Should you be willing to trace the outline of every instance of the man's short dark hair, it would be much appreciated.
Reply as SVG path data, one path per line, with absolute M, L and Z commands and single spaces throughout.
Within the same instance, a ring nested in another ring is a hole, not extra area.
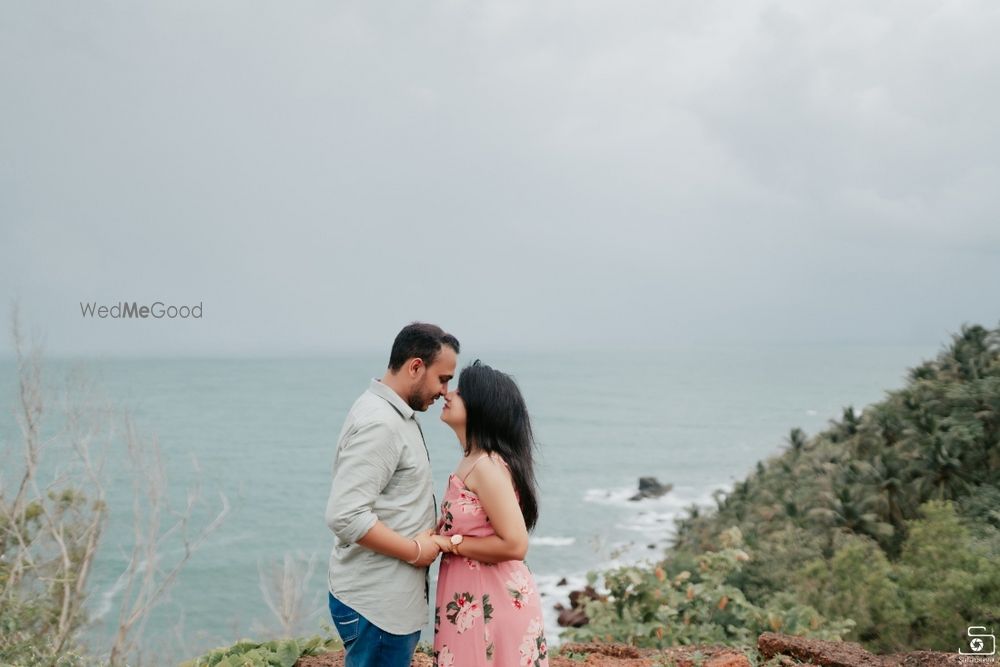
M 394 372 L 398 371 L 409 359 L 420 358 L 426 366 L 432 365 L 443 345 L 449 345 L 457 354 L 461 351 L 458 339 L 434 324 L 415 322 L 406 326 L 399 332 L 394 341 L 391 352 L 388 368 Z

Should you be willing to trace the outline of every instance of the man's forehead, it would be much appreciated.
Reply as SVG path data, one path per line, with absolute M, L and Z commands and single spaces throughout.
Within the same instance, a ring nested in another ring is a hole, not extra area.
M 432 367 L 447 374 L 453 374 L 457 361 L 457 355 L 451 347 L 447 346 L 443 346 L 433 363 Z

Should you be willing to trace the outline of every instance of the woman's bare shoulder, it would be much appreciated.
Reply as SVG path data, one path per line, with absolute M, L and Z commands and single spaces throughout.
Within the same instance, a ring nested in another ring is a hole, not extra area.
M 509 466 L 500 454 L 492 453 L 471 471 L 466 481 L 467 488 L 476 492 L 477 487 L 494 487 L 499 484 L 512 483 Z

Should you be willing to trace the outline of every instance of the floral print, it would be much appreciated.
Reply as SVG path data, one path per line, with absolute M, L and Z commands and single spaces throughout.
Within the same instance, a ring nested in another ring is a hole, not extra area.
M 517 569 L 505 583 L 513 606 L 517 609 L 523 609 L 526 598 L 532 594 L 530 580 L 530 573 Z
M 437 666 L 444 667 L 548 667 L 547 652 L 540 602 L 532 575 L 523 561 L 508 561 L 497 563 L 480 562 L 461 555 L 444 554 L 441 560 L 437 589 L 434 643 Z M 450 479 L 442 504 L 438 532 L 444 535 L 462 534 L 469 538 L 496 535 L 477 496 L 454 475 Z
M 457 502 L 463 513 L 476 515 L 485 513 L 477 496 L 470 491 L 463 490 L 459 492 Z
M 453 526 L 453 516 L 451 512 L 451 503 L 446 500 L 442 502 L 441 511 L 441 518 L 439 522 L 439 532 L 444 534 L 452 530 Z
M 522 667 L 541 667 L 541 665 L 546 664 L 547 654 L 547 646 L 540 620 L 535 619 L 531 623 L 522 639 L 520 647 L 520 660 L 519 665 Z
M 455 667 L 455 660 L 454 656 L 449 649 L 447 645 L 443 645 L 440 651 L 436 653 L 435 667 Z
M 475 603 L 475 598 L 468 593 L 456 593 L 453 601 L 449 602 L 446 608 L 448 621 L 457 626 L 459 633 L 466 631 L 472 626 L 474 619 L 482 615 L 482 610 L 479 604 Z

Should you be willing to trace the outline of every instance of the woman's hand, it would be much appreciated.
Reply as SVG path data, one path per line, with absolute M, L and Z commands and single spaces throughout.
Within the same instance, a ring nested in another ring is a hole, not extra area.
M 433 535 L 432 539 L 441 551 L 447 553 L 451 553 L 453 546 L 449 538 L 445 536 L 441 535 Z

